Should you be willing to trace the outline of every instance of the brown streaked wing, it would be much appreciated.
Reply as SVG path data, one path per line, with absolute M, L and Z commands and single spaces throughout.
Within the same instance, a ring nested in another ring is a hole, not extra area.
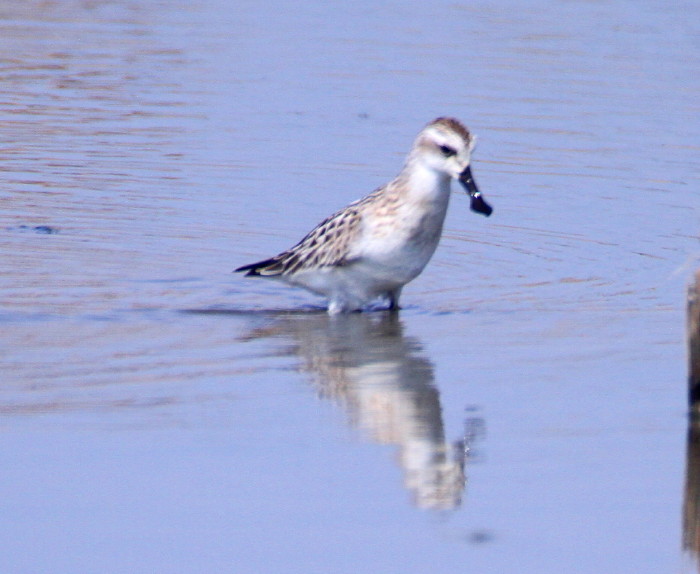
M 268 276 L 290 275 L 299 271 L 332 266 L 340 266 L 348 264 L 347 254 L 350 242 L 356 234 L 360 224 L 362 207 L 376 199 L 385 188 L 378 189 L 325 219 L 296 244 L 289 249 L 267 260 L 240 268 L 236 271 L 243 271 L 250 270 L 248 274 Z

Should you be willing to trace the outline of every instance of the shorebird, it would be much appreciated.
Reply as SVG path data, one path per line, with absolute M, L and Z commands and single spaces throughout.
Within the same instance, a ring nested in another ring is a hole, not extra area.
M 246 276 L 273 278 L 327 297 L 329 314 L 360 310 L 373 301 L 382 298 L 388 300 L 390 310 L 398 310 L 402 288 L 421 273 L 434 253 L 442 234 L 443 225 L 449 201 L 451 180 L 457 179 L 469 194 L 471 210 L 486 216 L 492 214 L 492 208 L 482 197 L 471 173 L 470 160 L 476 139 L 464 125 L 454 118 L 440 117 L 428 124 L 417 136 L 403 168 L 395 179 L 323 220 L 293 247 L 271 258 L 239 267 L 235 272 L 246 272 Z

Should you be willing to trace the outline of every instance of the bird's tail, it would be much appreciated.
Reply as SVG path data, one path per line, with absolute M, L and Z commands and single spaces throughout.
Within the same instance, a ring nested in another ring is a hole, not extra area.
M 273 276 L 280 275 L 283 271 L 282 265 L 280 265 L 280 257 L 274 257 L 272 258 L 242 266 L 234 270 L 234 272 L 245 272 L 245 276 Z

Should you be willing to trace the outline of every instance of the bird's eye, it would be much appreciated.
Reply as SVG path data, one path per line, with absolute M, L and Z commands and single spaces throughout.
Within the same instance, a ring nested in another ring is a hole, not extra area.
M 445 157 L 451 157 L 457 154 L 456 150 L 450 147 L 445 145 L 440 145 L 439 148 L 442 153 Z

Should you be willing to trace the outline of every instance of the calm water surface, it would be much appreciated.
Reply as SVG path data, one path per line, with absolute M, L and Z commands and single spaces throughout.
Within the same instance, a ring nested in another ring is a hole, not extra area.
M 155 572 L 317 573 L 462 571 L 507 573 L 698 572 L 700 441 L 687 439 L 685 400 L 684 288 L 700 259 L 697 237 L 700 190 L 700 6 L 692 2 L 538 2 L 354 4 L 209 2 L 22 2 L 0 7 L 0 252 L 1 445 L 0 568 L 2 572 Z M 462 118 L 480 138 L 472 170 L 495 211 L 489 220 L 470 214 L 466 195 L 455 190 L 441 246 L 423 275 L 405 289 L 399 317 L 381 312 L 328 318 L 311 294 L 231 275 L 231 269 L 288 247 L 325 216 L 395 176 L 419 128 L 440 114 Z

